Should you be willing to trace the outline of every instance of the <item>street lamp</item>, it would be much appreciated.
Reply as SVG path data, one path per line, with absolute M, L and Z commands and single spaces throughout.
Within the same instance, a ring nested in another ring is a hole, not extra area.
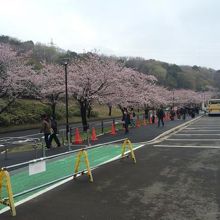
M 62 64 L 64 65 L 65 71 L 65 96 L 66 112 L 66 136 L 68 141 L 69 127 L 69 122 L 68 117 L 69 119 L 68 108 L 68 92 L 67 77 L 67 71 L 68 59 L 64 59 Z

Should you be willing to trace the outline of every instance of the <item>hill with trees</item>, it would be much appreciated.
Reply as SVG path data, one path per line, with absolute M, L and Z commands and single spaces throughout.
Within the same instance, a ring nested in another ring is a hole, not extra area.
M 87 130 L 87 119 L 96 104 L 100 104 L 109 108 L 109 113 L 111 113 L 111 108 L 116 107 L 123 113 L 125 108 L 131 108 L 148 110 L 156 108 L 161 105 L 166 106 L 189 106 L 198 104 L 212 96 L 216 95 L 216 91 L 211 90 L 217 83 L 219 71 L 195 66 L 191 67 L 187 66 L 180 66 L 153 60 L 146 60 L 142 58 L 133 58 L 111 57 L 90 52 L 80 54 L 70 51 L 65 51 L 57 47 L 51 43 L 49 46 L 39 43 L 35 44 L 31 41 L 22 42 L 13 38 L 6 36 L 0 36 L 0 125 L 9 114 L 18 110 L 13 108 L 20 100 L 28 99 L 36 101 L 37 100 L 44 104 L 40 106 L 45 109 L 45 105 L 50 107 L 49 114 L 58 116 L 57 105 L 63 102 L 65 95 L 65 86 L 64 67 L 68 69 L 68 88 L 69 100 L 76 102 L 82 121 L 84 130 Z M 40 117 L 36 115 L 34 110 L 29 121 L 35 120 Z M 7 120 L 7 124 L 11 124 L 11 116 Z M 24 120 L 19 120 L 19 124 Z
M 137 57 L 116 57 L 116 58 L 124 61 L 127 67 L 149 75 L 154 75 L 158 80 L 159 85 L 161 85 L 170 89 L 174 88 L 177 89 L 190 89 L 196 91 L 203 91 L 208 89 L 206 88 L 215 87 L 220 89 L 220 70 L 215 70 L 210 68 L 202 67 L 196 65 L 192 66 L 180 66 L 175 64 L 171 64 L 151 59 L 147 60 L 143 58 Z M 17 39 L 7 36 L 0 36 L 0 43 L 8 43 L 21 53 L 29 51 L 33 51 L 32 55 L 27 64 L 33 65 L 35 69 L 41 69 L 42 67 L 41 62 L 54 63 L 59 63 L 64 58 L 72 58 L 78 55 L 77 53 L 69 50 L 65 51 L 62 49 L 54 46 L 52 41 L 50 45 L 46 45 L 41 43 L 34 44 L 32 40 L 23 42 Z
M 195 66 L 197 65 L 191 66 L 179 66 L 175 64 L 169 64 L 164 62 L 153 60 L 146 60 L 142 58 L 134 58 L 130 57 L 128 58 L 124 58 L 126 61 L 126 66 L 137 70 L 143 73 L 148 74 L 154 75 L 158 80 L 159 84 L 169 88 L 174 88 L 178 89 L 182 88 L 187 89 L 191 89 L 197 91 L 203 91 L 210 87 L 215 87 L 220 88 L 220 72 L 210 68 Z

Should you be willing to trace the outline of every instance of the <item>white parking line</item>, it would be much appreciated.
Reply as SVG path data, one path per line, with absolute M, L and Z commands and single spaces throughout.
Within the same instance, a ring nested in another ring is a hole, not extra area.
M 189 145 L 188 146 L 186 145 L 182 146 L 184 145 L 152 145 L 155 147 L 162 147 L 166 148 L 164 147 L 173 148 L 207 148 L 216 149 L 220 149 L 220 146 L 203 146 Z
M 6 137 L 0 138 L 0 140 L 9 139 L 16 139 L 29 137 L 34 136 L 41 135 L 39 134 L 44 135 L 41 133 L 34 133 L 36 134 L 32 134 L 23 136 L 9 137 Z
M 183 129 L 185 130 L 199 131 L 220 131 L 220 129 L 216 130 L 217 129 L 196 129 L 187 128 Z M 191 132 L 192 131 L 190 131 L 190 132 Z
M 220 139 L 174 139 L 170 138 L 172 139 L 165 139 L 168 141 L 220 141 Z
M 205 135 L 209 136 L 213 135 L 216 136 L 220 136 L 220 134 L 206 134 L 204 133 L 200 134 L 202 133 L 194 134 L 196 133 L 192 134 L 188 134 L 180 133 L 179 134 L 175 134 L 172 136 L 197 136 L 201 135 L 201 136 Z

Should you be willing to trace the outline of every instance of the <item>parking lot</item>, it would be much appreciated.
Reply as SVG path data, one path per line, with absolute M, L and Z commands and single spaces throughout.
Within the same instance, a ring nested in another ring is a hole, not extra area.
M 87 176 L 83 176 L 74 181 L 70 181 L 22 205 L 17 207 L 17 217 L 12 217 L 6 212 L 1 215 L 5 220 L 10 219 L 48 219 L 77 219 L 100 220 L 107 219 L 111 220 L 126 219 L 131 219 L 144 220 L 149 219 L 156 220 L 160 219 L 175 220 L 185 220 L 192 219 L 211 220 L 220 219 L 219 207 L 220 203 L 220 180 L 219 176 L 220 172 L 220 131 L 220 118 L 205 116 L 188 126 L 174 134 L 168 136 L 167 139 L 161 142 L 145 146 L 135 151 L 137 162 L 135 166 L 129 158 L 111 163 L 103 166 L 93 171 L 94 183 L 88 183 Z

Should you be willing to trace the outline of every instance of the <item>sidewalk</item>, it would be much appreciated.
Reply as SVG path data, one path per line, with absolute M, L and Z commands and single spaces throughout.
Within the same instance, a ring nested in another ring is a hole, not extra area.
M 157 128 L 157 124 L 149 124 L 146 126 L 142 126 L 139 128 L 133 128 L 129 129 L 129 133 L 125 135 L 123 130 L 118 131 L 116 135 L 112 135 L 109 133 L 99 136 L 97 141 L 94 142 L 90 141 L 90 144 L 93 145 L 109 142 L 125 138 L 128 138 L 132 143 L 145 142 L 151 140 L 157 136 L 165 131 L 170 129 L 181 124 L 190 119 L 191 118 L 189 118 L 184 121 L 184 120 L 165 121 L 165 125 L 166 126 Z M 4 154 L 0 155 L 0 167 L 3 167 L 23 162 L 28 161 L 35 159 L 35 152 L 34 150 L 32 151 L 24 152 L 12 153 L 8 154 L 8 158 L 6 161 L 4 158 Z M 46 150 L 46 156 L 49 156 L 67 151 L 68 151 L 68 147 L 62 147 L 58 148 L 56 147 L 49 150 Z M 40 150 L 37 150 L 37 156 L 38 158 L 42 157 L 42 149 L 38 149 Z M 81 148 L 79 145 L 79 147 L 75 145 L 76 146 L 72 147 L 73 150 Z M 82 143 L 87 145 L 87 141 L 84 141 L 86 142 Z
M 9 212 L 3 213 L 2 216 L 5 220 L 9 219 L 28 220 L 30 219 L 53 220 L 65 218 L 65 220 L 72 219 L 103 220 L 107 219 L 116 220 L 120 219 L 123 220 L 138 219 L 136 220 L 147 219 L 161 219 L 159 218 L 151 218 L 148 214 L 147 210 L 152 207 L 143 205 L 151 198 L 145 198 L 139 195 L 144 194 L 144 189 L 152 184 L 152 181 L 157 181 L 156 173 L 158 173 L 158 167 L 165 166 L 159 160 L 164 160 L 163 155 L 159 155 L 155 150 L 150 147 L 143 147 L 135 152 L 137 164 L 133 164 L 130 158 L 122 161 L 116 161 L 101 167 L 93 171 L 94 183 L 89 183 L 86 175 L 82 176 L 75 181 L 71 181 L 24 204 L 16 207 L 17 213 L 17 217 L 11 217 Z M 184 120 L 167 121 L 164 127 L 158 128 L 154 125 L 143 126 L 139 128 L 131 129 L 127 137 L 133 142 L 142 142 L 151 140 L 162 133 L 185 122 Z M 123 138 L 125 137 L 124 132 L 120 131 L 115 137 L 109 134 L 99 137 L 98 143 L 102 143 Z M 157 189 L 151 189 L 155 191 Z

